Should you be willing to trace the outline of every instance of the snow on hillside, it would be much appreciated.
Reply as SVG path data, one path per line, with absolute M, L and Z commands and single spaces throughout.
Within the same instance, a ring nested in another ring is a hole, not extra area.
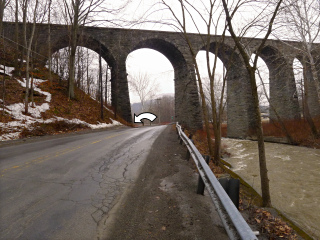
M 0 122 L 0 128 L 5 129 L 7 133 L 0 136 L 0 141 L 4 141 L 9 140 L 18 139 L 21 132 L 23 128 L 31 129 L 32 124 L 37 123 L 49 123 L 57 121 L 64 121 L 70 123 L 76 123 L 85 125 L 93 129 L 105 128 L 118 125 L 123 125 L 119 122 L 114 120 L 113 119 L 111 124 L 102 123 L 96 124 L 90 124 L 79 119 L 73 119 L 71 120 L 55 116 L 54 118 L 44 120 L 41 116 L 41 113 L 45 112 L 50 108 L 51 94 L 48 92 L 43 91 L 38 87 L 40 83 L 47 81 L 48 80 L 34 79 L 34 91 L 35 91 L 46 96 L 45 102 L 40 105 L 36 105 L 32 106 L 32 103 L 29 103 L 29 110 L 30 116 L 24 114 L 24 107 L 25 107 L 23 103 L 19 103 L 8 105 L 6 105 L 4 110 L 16 120 L 6 123 Z M 11 76 L 11 72 L 15 69 L 11 67 L 5 67 L 5 73 Z M 22 85 L 20 86 L 26 87 L 26 79 L 21 80 L 15 79 Z M 4 69 L 0 69 L 0 72 L 4 73 Z M 4 102 L 1 98 L 0 102 Z

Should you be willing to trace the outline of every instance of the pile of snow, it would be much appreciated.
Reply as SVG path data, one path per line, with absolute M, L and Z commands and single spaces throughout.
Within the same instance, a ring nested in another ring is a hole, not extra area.
M 6 129 L 7 133 L 0 136 L 0 141 L 12 140 L 19 138 L 22 129 L 26 128 L 32 130 L 31 128 L 34 123 L 49 123 L 57 121 L 64 121 L 70 123 L 77 123 L 85 125 L 93 129 L 105 128 L 119 125 L 123 125 L 119 122 L 114 120 L 113 119 L 111 124 L 102 123 L 94 124 L 90 124 L 81 120 L 77 119 L 73 119 L 71 120 L 59 117 L 55 117 L 50 119 L 45 120 L 41 117 L 41 113 L 47 111 L 50 107 L 51 97 L 52 97 L 50 93 L 41 90 L 38 86 L 43 82 L 48 80 L 34 79 L 34 91 L 35 91 L 46 96 L 45 103 L 38 105 L 34 104 L 33 107 L 31 102 L 29 105 L 28 112 L 32 115 L 30 116 L 24 115 L 24 109 L 25 107 L 23 103 L 12 104 L 5 106 L 5 111 L 11 115 L 16 120 L 11 122 L 5 123 L 0 122 L 0 128 Z M 11 76 L 11 72 L 15 68 L 9 67 L 5 67 L 5 73 Z M 21 80 L 15 79 L 20 83 L 22 87 L 26 87 L 26 79 Z M 4 69 L 0 69 L 0 72 L 4 73 Z M 1 98 L 0 102 L 4 102 Z
M 60 121 L 64 121 L 71 124 L 82 124 L 87 126 L 91 128 L 92 129 L 98 129 L 105 128 L 113 126 L 122 125 L 120 122 L 111 119 L 112 121 L 112 123 L 108 124 L 104 123 L 100 123 L 100 122 L 97 124 L 90 124 L 86 122 L 75 118 L 71 120 L 59 117 L 55 117 L 55 120 Z

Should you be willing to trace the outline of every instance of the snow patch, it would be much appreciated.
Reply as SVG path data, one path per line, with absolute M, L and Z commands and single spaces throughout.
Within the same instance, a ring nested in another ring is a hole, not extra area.
M 4 67 L 3 69 L 3 65 L 0 69 L 0 72 L 3 73 L 8 74 L 6 75 L 12 76 L 11 72 L 14 70 L 14 67 L 10 67 L 4 66 Z
M 117 126 L 122 125 L 121 123 L 115 120 L 114 121 L 113 119 L 111 124 L 102 123 L 94 124 L 87 124 L 91 127 L 90 128 L 94 129 L 105 128 L 113 126 Z
M 5 141 L 9 140 L 18 139 L 20 134 L 20 132 L 12 132 L 14 133 L 10 133 L 1 135 L 0 140 L 1 141 Z
M 57 120 L 59 121 L 63 121 L 67 122 L 71 124 L 82 124 L 87 126 L 91 128 L 92 129 L 98 129 L 110 127 L 114 126 L 123 125 L 119 122 L 114 120 L 113 119 L 111 124 L 103 123 L 94 124 L 90 124 L 84 121 L 77 119 L 71 119 L 73 120 L 65 119 L 60 117 L 56 117 Z
M 26 128 L 31 130 L 32 125 L 35 123 L 51 123 L 57 121 L 64 121 L 69 123 L 82 124 L 87 126 L 93 129 L 98 129 L 122 125 L 120 122 L 113 120 L 111 124 L 102 123 L 98 122 L 97 124 L 90 124 L 84 121 L 77 119 L 73 119 L 71 120 L 59 117 L 55 117 L 50 119 L 45 120 L 41 117 L 41 113 L 47 111 L 50 107 L 49 103 L 51 102 L 52 97 L 50 93 L 41 90 L 38 86 L 47 80 L 38 79 L 34 78 L 34 91 L 35 91 L 46 96 L 45 103 L 38 105 L 29 103 L 28 111 L 31 116 L 25 115 L 24 112 L 25 105 L 22 103 L 13 104 L 6 106 L 5 111 L 11 115 L 17 121 L 13 121 L 6 123 L 0 122 L 0 127 L 11 133 L 5 133 L 0 136 L 0 141 L 5 141 L 9 140 L 18 139 L 22 129 Z M 5 73 L 11 76 L 11 72 L 15 69 L 12 67 L 5 67 Z M 22 87 L 26 87 L 26 79 L 20 80 L 16 79 Z M 31 81 L 29 81 L 29 89 L 31 86 Z M 0 69 L 0 72 L 4 72 L 4 69 Z M 4 102 L 1 98 L 0 102 Z M 110 109 L 107 110 L 111 111 Z

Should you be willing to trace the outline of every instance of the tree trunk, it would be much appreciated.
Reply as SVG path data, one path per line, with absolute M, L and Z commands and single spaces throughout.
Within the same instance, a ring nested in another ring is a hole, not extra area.
M 219 165 L 221 156 L 221 121 L 222 109 L 223 95 L 225 83 L 225 78 L 223 78 L 223 86 L 220 98 L 221 100 L 220 104 L 219 105 L 219 112 L 217 112 L 217 109 L 214 88 L 215 73 L 217 60 L 218 51 L 218 47 L 216 47 L 215 52 L 214 64 L 213 69 L 214 70 L 210 71 L 209 56 L 209 42 L 207 42 L 206 56 L 207 60 L 207 65 L 208 73 L 210 80 L 210 90 L 212 118 L 213 120 L 212 122 L 215 140 L 214 149 L 214 161 L 216 165 Z M 223 37 L 225 33 L 224 31 L 223 35 Z M 219 45 L 220 47 L 220 42 Z
M 208 111 L 206 105 L 205 95 L 203 89 L 202 82 L 200 78 L 199 70 L 197 68 L 197 71 L 199 86 L 201 102 L 201 106 L 203 114 L 204 121 L 205 123 L 205 127 L 207 138 L 208 148 L 210 156 L 214 156 L 214 153 L 213 142 L 211 138 L 209 123 L 208 115 Z M 197 67 L 197 65 L 196 64 L 196 69 Z
M 108 104 L 108 74 L 109 66 L 107 65 L 106 69 L 106 73 L 105 88 L 105 103 L 107 107 Z
M 36 19 L 38 3 L 38 0 L 36 0 L 35 7 L 33 14 L 33 22 L 31 35 L 29 39 L 29 43 L 27 45 L 27 37 L 25 34 L 25 41 L 27 49 L 26 66 L 26 86 L 25 103 L 25 112 L 27 115 L 28 111 L 28 106 L 29 88 L 29 71 L 30 55 L 31 49 L 35 31 L 36 23 Z M 26 35 L 26 23 L 25 25 L 25 31 L 24 31 Z M 27 3 L 25 7 L 25 12 L 27 8 Z M 26 17 L 26 14 L 25 15 Z
M 217 124 L 213 124 L 214 133 L 215 137 L 214 148 L 214 160 L 216 165 L 218 165 L 220 163 L 221 153 L 221 123 L 219 122 L 215 123 Z
M 15 3 L 15 35 L 16 49 L 15 64 L 14 66 L 18 76 L 21 76 L 21 72 L 19 68 L 18 54 L 19 50 L 19 27 L 18 22 L 19 24 L 18 13 L 19 13 L 18 0 L 16 0 Z
M 76 57 L 77 43 L 78 25 L 76 14 L 75 15 L 74 24 L 73 24 L 71 32 L 71 42 L 69 60 L 69 76 L 68 95 L 69 99 L 74 99 L 75 95 L 74 91 L 75 73 L 75 63 Z
M 102 69 L 101 52 L 101 46 L 100 44 L 99 53 L 99 79 L 100 85 L 99 83 L 100 87 L 100 108 L 101 116 L 100 116 L 103 121 L 104 116 L 103 112 L 104 108 L 103 99 L 103 90 L 102 73 Z
M 31 86 L 30 93 L 31 97 L 32 107 L 34 107 L 34 78 L 32 72 L 31 74 Z
M 253 97 L 256 122 L 256 131 L 258 143 L 259 160 L 260 176 L 261 184 L 261 188 L 263 204 L 264 207 L 269 207 L 271 206 L 271 202 L 268 173 L 266 161 L 265 147 L 264 143 L 263 128 L 262 129 L 261 115 L 259 105 L 259 101 L 256 83 L 255 78 L 255 72 L 252 68 L 250 72 L 249 68 L 248 71 L 250 78 L 251 89 L 251 93 Z
M 2 103 L 3 107 L 2 112 L 3 110 L 3 117 L 5 113 L 5 80 L 6 82 L 5 77 L 6 73 L 6 69 L 5 65 L 3 65 L 4 69 L 3 79 L 2 86 Z
M 88 48 L 87 50 L 87 61 L 86 68 L 87 82 L 87 94 L 90 95 L 90 86 L 89 71 L 89 61 Z
M 33 74 L 34 64 L 32 54 L 31 52 L 31 84 L 30 89 L 31 87 L 30 91 L 31 99 L 32 107 L 34 107 L 34 78 Z
M 52 0 L 49 0 L 48 13 L 48 48 L 49 64 L 49 80 L 51 88 L 52 86 L 52 78 L 51 74 L 52 68 L 52 58 L 51 54 L 52 56 L 51 49 L 51 18 L 50 20 L 51 16 L 51 6 Z
M 6 0 L 0 0 L 0 34 L 2 34 L 3 21 L 4 11 L 6 4 Z
M 76 44 L 73 44 L 74 39 L 73 41 L 72 39 L 71 52 L 70 50 L 69 67 L 69 73 L 68 90 L 68 98 L 70 99 L 74 99 L 75 95 L 74 92 L 74 88 L 75 70 L 75 58 L 76 48 Z
M 27 11 L 28 1 L 26 0 L 22 2 L 23 14 L 23 29 L 24 47 L 27 49 L 28 49 L 27 35 L 27 30 L 26 32 L 27 26 L 26 26 L 27 24 L 26 20 L 27 16 Z M 27 51 L 26 74 L 26 78 L 25 97 L 25 114 L 29 113 L 28 112 L 28 107 L 29 89 L 29 55 L 28 57 L 29 52 Z M 21 64 L 23 61 L 24 56 L 23 51 L 24 53 L 24 49 L 23 47 L 22 56 L 20 60 L 20 67 L 21 69 Z

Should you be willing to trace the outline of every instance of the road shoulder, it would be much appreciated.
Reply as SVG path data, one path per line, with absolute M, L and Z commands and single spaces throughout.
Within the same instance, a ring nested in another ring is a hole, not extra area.
M 198 177 L 192 165 L 193 163 L 185 160 L 186 152 L 185 147 L 180 145 L 175 132 L 172 126 L 168 126 L 155 141 L 143 167 L 137 179 L 126 195 L 119 201 L 114 209 L 110 212 L 109 217 L 103 229 L 104 236 L 100 235 L 99 239 L 138 239 L 140 240 L 147 239 L 228 239 L 224 229 L 209 197 L 196 194 L 197 181 Z

